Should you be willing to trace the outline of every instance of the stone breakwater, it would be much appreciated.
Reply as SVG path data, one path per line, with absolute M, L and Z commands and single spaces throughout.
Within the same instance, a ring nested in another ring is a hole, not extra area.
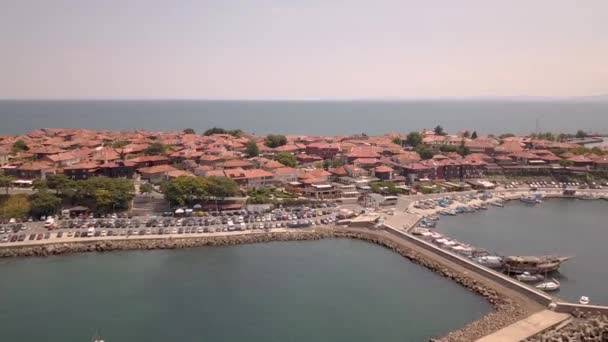
M 608 317 L 599 313 L 575 311 L 572 314 L 574 318 L 571 323 L 561 329 L 545 332 L 526 340 L 526 342 L 578 342 L 582 341 L 589 342 L 604 342 L 608 341 Z
M 496 310 L 469 324 L 464 327 L 434 341 L 449 342 L 473 341 L 504 327 L 526 316 L 530 313 L 514 300 L 485 285 L 470 275 L 457 272 L 408 247 L 402 245 L 394 238 L 389 238 L 377 232 L 349 229 L 316 229 L 314 230 L 301 230 L 290 232 L 272 232 L 266 233 L 208 237 L 163 239 L 143 239 L 103 241 L 88 241 L 30 246 L 11 247 L 0 249 L 0 258 L 19 257 L 41 257 L 74 253 L 166 249 L 191 248 L 207 246 L 222 246 L 279 241 L 293 241 L 316 240 L 331 238 L 349 238 L 363 240 L 380 245 L 393 251 L 413 262 L 454 281 L 472 291 L 486 298 Z

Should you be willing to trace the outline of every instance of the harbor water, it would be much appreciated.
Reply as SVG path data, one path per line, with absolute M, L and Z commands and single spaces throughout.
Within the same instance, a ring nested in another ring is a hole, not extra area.
M 577 302 L 581 296 L 589 296 L 593 304 L 608 305 L 608 268 L 605 263 L 608 259 L 608 202 L 599 200 L 549 199 L 538 205 L 527 205 L 517 201 L 512 201 L 505 204 L 504 208 L 491 207 L 487 210 L 450 217 L 442 217 L 436 229 L 447 236 L 502 255 L 549 255 L 574 256 L 574 258 L 565 262 L 557 273 L 549 274 L 549 278 L 554 277 L 560 281 L 561 287 L 558 291 L 551 294 L 569 301 Z
M 103 254 L 93 253 L 43 258 L 0 259 L 0 291 L 1 295 L 0 316 L 2 340 L 26 342 L 53 341 L 75 342 L 88 341 L 97 330 L 108 342 L 135 341 L 159 342 L 178 341 L 425 341 L 445 334 L 483 316 L 492 309 L 485 300 L 462 287 L 379 246 L 366 242 L 344 239 L 318 241 L 284 242 L 224 247 L 210 247 L 193 249 L 117 252 Z

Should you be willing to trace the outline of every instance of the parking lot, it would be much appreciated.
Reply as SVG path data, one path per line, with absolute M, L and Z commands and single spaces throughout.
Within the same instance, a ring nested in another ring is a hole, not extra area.
M 259 212 L 239 211 L 207 214 L 201 217 L 195 215 L 186 217 L 149 216 L 145 217 L 121 217 L 114 215 L 99 218 L 91 217 L 84 217 L 69 219 L 58 219 L 47 229 L 44 221 L 15 222 L 0 224 L 0 243 L 7 244 L 29 241 L 33 242 L 42 240 L 71 238 L 118 237 L 157 235 L 185 235 L 257 230 L 262 231 L 279 228 L 298 228 L 333 224 L 336 220 L 336 207 L 329 205 L 324 205 L 317 208 L 305 207 L 307 206 L 277 209 L 263 213 Z

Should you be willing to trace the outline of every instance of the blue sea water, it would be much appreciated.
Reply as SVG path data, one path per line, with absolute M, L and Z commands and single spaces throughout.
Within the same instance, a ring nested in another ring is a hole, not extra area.
M 508 132 L 524 135 L 535 130 L 537 120 L 542 131 L 565 131 L 574 132 L 578 129 L 608 133 L 608 102 L 578 101 L 510 101 L 470 100 L 384 101 L 361 100 L 345 101 L 255 101 L 173 100 L 127 100 L 39 101 L 0 100 L 0 134 L 22 134 L 38 128 L 57 127 L 120 130 L 144 129 L 149 130 L 180 130 L 189 127 L 199 131 L 216 126 L 233 129 L 238 128 L 258 134 L 278 133 L 311 135 L 376 134 L 408 131 L 434 127 L 439 124 L 451 132 L 467 129 L 476 130 L 481 134 L 496 134 Z

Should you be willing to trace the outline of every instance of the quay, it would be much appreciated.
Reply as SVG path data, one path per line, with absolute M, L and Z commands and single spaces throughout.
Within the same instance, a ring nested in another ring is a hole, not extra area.
M 533 336 L 557 326 L 571 318 L 570 314 L 559 313 L 548 310 L 543 310 L 504 328 L 494 333 L 477 340 L 476 342 L 505 342 L 522 341 Z

